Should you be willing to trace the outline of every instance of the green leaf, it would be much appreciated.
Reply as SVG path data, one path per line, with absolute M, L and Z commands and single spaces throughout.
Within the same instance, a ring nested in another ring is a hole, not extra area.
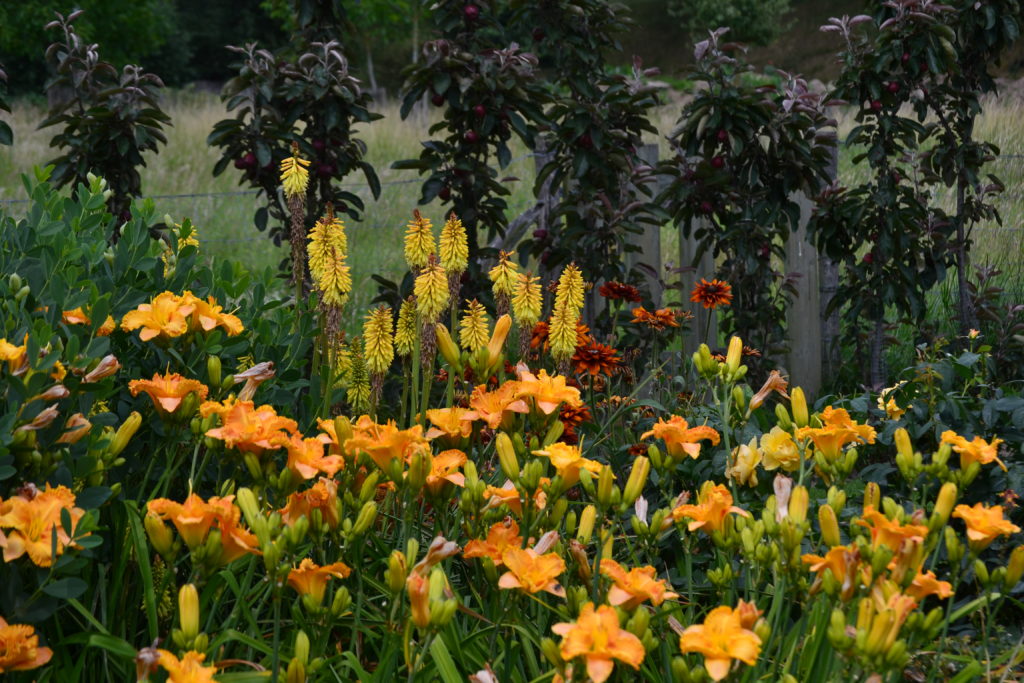
M 87 646 L 92 647 L 98 647 L 118 656 L 130 659 L 133 659 L 138 654 L 134 647 L 126 641 L 116 636 L 99 634 L 89 634 L 87 641 Z
M 131 529 L 130 537 L 136 554 L 143 593 L 143 600 L 149 627 L 149 640 L 156 640 L 159 634 L 156 604 L 156 597 L 150 560 L 149 548 L 138 509 L 133 501 L 125 501 L 127 516 Z
M 461 683 L 462 680 L 460 676 L 457 668 L 449 652 L 442 639 L 438 636 L 431 644 L 429 648 L 436 667 L 444 683 Z
M 88 587 L 85 581 L 72 577 L 67 577 L 48 584 L 43 587 L 43 592 L 54 597 L 64 599 L 73 599 L 83 594 Z

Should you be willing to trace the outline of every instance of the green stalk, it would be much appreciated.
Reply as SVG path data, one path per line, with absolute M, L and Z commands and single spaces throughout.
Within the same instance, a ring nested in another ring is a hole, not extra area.
M 280 659 L 279 653 L 280 649 L 280 592 L 274 588 L 273 595 L 273 616 L 274 620 L 273 631 L 272 675 L 271 680 L 277 681 L 279 679 Z
M 421 360 L 421 345 L 422 323 L 421 317 L 417 314 L 415 323 L 417 327 L 415 337 L 412 362 L 413 366 L 412 370 L 410 400 L 410 412 L 408 424 L 411 426 L 419 411 L 418 395 Z
M 933 683 L 945 648 L 953 607 L 956 597 L 956 593 L 959 583 L 961 571 L 961 566 L 958 564 L 954 569 L 952 585 L 952 593 L 948 600 L 943 627 L 939 642 L 935 656 L 935 663 L 930 673 L 926 683 Z
M 422 392 L 420 398 L 420 409 L 419 422 L 421 426 L 425 426 L 426 416 L 426 410 L 428 409 L 431 384 L 433 377 L 433 362 L 430 367 L 424 367 L 422 370 Z

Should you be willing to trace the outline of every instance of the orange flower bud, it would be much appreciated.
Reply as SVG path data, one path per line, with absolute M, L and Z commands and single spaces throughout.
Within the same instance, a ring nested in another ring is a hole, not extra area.
M 830 505 L 826 504 L 818 508 L 818 516 L 821 529 L 822 538 L 826 544 L 832 547 L 840 545 L 840 532 L 835 511 Z
M 806 521 L 809 501 L 809 493 L 805 486 L 797 486 L 792 489 L 788 507 L 788 517 L 798 524 Z

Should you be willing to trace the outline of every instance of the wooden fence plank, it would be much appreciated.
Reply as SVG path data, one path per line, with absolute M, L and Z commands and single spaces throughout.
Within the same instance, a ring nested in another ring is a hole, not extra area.
M 820 390 L 822 378 L 822 337 L 819 264 L 818 252 L 808 240 L 806 227 L 814 207 L 814 201 L 801 193 L 794 198 L 800 208 L 799 228 L 791 232 L 786 246 L 787 256 L 786 271 L 800 274 L 796 286 L 797 294 L 789 304 L 787 320 L 787 333 L 789 344 L 788 367 L 791 385 L 802 387 L 809 397 L 815 397 Z
M 661 229 L 660 225 L 647 225 L 642 234 L 630 235 L 629 243 L 639 247 L 639 251 L 630 251 L 625 254 L 627 271 L 639 266 L 645 266 L 641 269 L 655 307 L 660 307 L 662 298 L 662 272 Z M 658 144 L 644 144 L 638 151 L 638 155 L 647 166 L 656 167 L 658 160 Z M 655 186 L 651 188 L 655 196 L 660 192 L 667 179 L 661 175 L 654 180 Z
M 681 227 L 679 231 L 679 265 L 681 269 L 680 278 L 681 287 L 680 296 L 684 303 L 689 301 L 689 296 L 695 285 L 702 278 L 709 279 L 713 277 L 715 270 L 714 258 L 711 252 L 707 251 L 698 259 L 698 240 L 692 235 L 702 225 L 698 224 L 693 226 L 690 237 L 685 237 Z M 714 350 L 718 345 L 718 329 L 716 312 L 707 310 L 698 304 L 693 305 L 694 318 L 691 322 L 691 333 L 685 337 L 684 350 L 686 354 L 690 355 L 697 350 L 701 343 L 707 343 Z

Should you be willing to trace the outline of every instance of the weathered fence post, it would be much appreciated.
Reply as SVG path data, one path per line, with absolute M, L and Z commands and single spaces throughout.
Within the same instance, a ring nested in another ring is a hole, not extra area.
M 839 359 L 839 344 L 840 324 L 838 310 L 829 310 L 838 289 L 839 273 L 838 264 L 823 253 L 820 258 L 820 274 L 821 278 L 820 291 L 820 317 L 822 330 L 823 360 L 823 373 L 825 377 L 835 377 L 838 371 Z M 833 151 L 832 162 L 829 169 L 830 178 L 834 179 L 838 177 L 838 159 L 839 149 L 837 145 Z
M 625 255 L 627 271 L 639 266 L 645 266 L 642 271 L 650 292 L 652 301 L 656 307 L 660 307 L 662 295 L 661 225 L 647 225 L 643 233 L 630 235 L 629 242 L 638 247 L 639 251 L 628 251 Z M 658 158 L 658 146 L 654 144 L 643 144 L 638 151 L 638 155 L 644 164 L 653 168 L 657 166 Z M 668 180 L 663 176 L 654 176 L 651 189 L 656 197 Z
M 701 219 L 697 225 L 693 225 L 689 237 L 684 237 L 684 231 L 680 227 L 679 238 L 680 296 L 684 304 L 688 299 L 691 291 L 700 279 L 713 277 L 715 270 L 714 258 L 711 251 L 706 251 L 697 259 L 699 244 L 694 235 L 705 219 Z M 691 333 L 685 337 L 684 350 L 689 356 L 698 349 L 701 343 L 706 343 L 713 349 L 718 345 L 717 313 L 698 304 L 693 309 L 694 317 L 691 323 Z M 703 337 L 707 329 L 707 338 Z
M 814 397 L 820 391 L 822 375 L 822 335 L 819 274 L 819 259 L 817 251 L 807 238 L 807 225 L 815 203 L 802 193 L 794 198 L 800 208 L 799 226 L 790 233 L 786 246 L 786 270 L 800 275 L 796 285 L 796 295 L 788 306 L 787 333 L 789 344 L 788 366 L 791 384 L 801 386 L 809 396 Z
M 829 258 L 820 255 L 808 239 L 807 226 L 814 208 L 814 200 L 800 192 L 794 198 L 801 209 L 797 228 L 792 231 L 787 242 L 786 271 L 799 273 L 801 277 L 796 284 L 797 295 L 790 304 L 787 322 L 787 333 L 790 351 L 787 361 L 791 384 L 801 386 L 811 399 L 820 393 L 823 376 L 830 376 L 835 371 L 837 359 L 838 317 L 837 313 L 826 313 L 837 288 L 838 268 Z M 835 151 L 829 173 L 831 178 L 836 178 L 838 157 Z

